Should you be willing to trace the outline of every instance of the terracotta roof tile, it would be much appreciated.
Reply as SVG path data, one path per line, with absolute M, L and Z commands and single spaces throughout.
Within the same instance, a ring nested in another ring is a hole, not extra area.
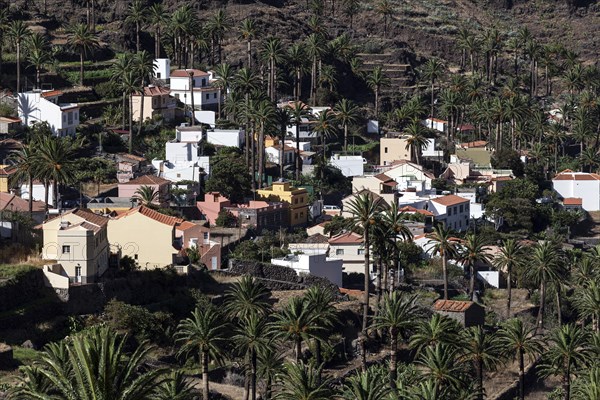
M 574 205 L 581 206 L 582 204 L 582 199 L 580 198 L 564 198 L 563 203 L 563 205 Z
M 406 206 L 399 209 L 399 211 L 403 213 L 416 213 L 421 214 L 427 216 L 431 216 L 435 215 L 431 212 L 427 210 L 419 209 L 416 208 L 411 206 Z
M 456 312 L 464 312 L 476 303 L 469 301 L 442 300 L 441 300 L 438 300 L 434 303 L 433 307 L 435 311 Z
M 58 90 L 52 90 L 50 91 L 46 91 L 41 93 L 41 96 L 45 98 L 50 97 L 59 96 L 63 94 L 64 93 Z
M 1 117 L 0 115 L 0 122 L 15 123 L 21 123 L 21 119 L 20 118 L 10 117 Z
M 583 181 L 596 180 L 600 180 L 600 175 L 594 173 L 576 172 L 567 169 L 561 172 L 554 177 L 553 180 L 568 180 Z
M 467 202 L 470 200 L 451 194 L 448 195 L 432 199 L 432 201 L 442 205 L 445 206 L 451 206 Z
M 173 226 L 183 223 L 184 221 L 183 219 L 163 214 L 148 207 L 144 206 L 140 206 L 131 209 L 121 215 L 117 216 L 117 220 L 134 214 L 139 213 L 158 222 L 168 225 Z
M 170 94 L 170 90 L 168 88 L 156 86 L 150 86 L 152 87 L 147 86 L 149 87 L 144 87 L 144 95 L 152 97 L 153 96 L 157 96 L 166 95 Z M 140 96 L 140 92 L 136 92 L 133 96 Z
M 0 210 L 8 210 L 22 212 L 27 212 L 29 209 L 29 200 L 20 197 L 13 194 L 7 193 L 0 193 Z M 45 211 L 45 203 L 40 201 L 33 201 L 32 204 L 34 213 L 35 212 Z
M 374 176 L 374 177 L 384 182 L 391 181 L 392 179 L 384 173 L 381 173 Z
M 159 185 L 168 184 L 171 182 L 163 178 L 153 175 L 143 175 L 126 183 L 122 183 L 121 185 Z
M 189 77 L 188 71 L 191 71 L 189 70 L 180 69 L 173 71 L 170 75 L 170 77 Z M 210 75 L 206 72 L 196 69 L 191 69 L 192 72 L 193 70 L 193 75 L 194 77 L 201 76 L 206 76 Z
M 332 244 L 362 244 L 363 240 L 361 236 L 353 232 L 346 232 L 348 233 L 343 233 L 333 237 L 329 239 L 329 243 Z

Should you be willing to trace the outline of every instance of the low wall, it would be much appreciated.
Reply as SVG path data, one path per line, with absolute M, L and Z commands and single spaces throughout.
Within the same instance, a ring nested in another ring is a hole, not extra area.
M 63 290 L 69 290 L 69 278 L 60 274 L 59 272 L 61 267 L 60 264 L 54 264 L 52 265 L 44 265 L 43 269 L 44 283 L 45 285 L 54 289 Z

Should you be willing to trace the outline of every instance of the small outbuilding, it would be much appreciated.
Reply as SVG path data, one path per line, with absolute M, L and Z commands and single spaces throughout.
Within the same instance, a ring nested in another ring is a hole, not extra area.
M 470 301 L 438 300 L 434 303 L 433 308 L 434 312 L 446 316 L 459 322 L 463 327 L 482 326 L 485 321 L 485 311 L 484 307 L 474 302 Z

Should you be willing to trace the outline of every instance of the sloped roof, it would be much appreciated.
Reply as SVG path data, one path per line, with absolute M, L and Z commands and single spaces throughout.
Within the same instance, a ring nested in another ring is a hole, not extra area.
M 45 98 L 59 96 L 63 94 L 63 92 L 58 90 L 52 90 L 50 91 L 46 91 L 41 93 L 41 96 Z
M 362 244 L 363 240 L 361 236 L 353 232 L 346 232 L 348 233 L 343 233 L 335 236 L 329 239 L 329 243 L 332 244 Z
M 452 194 L 432 199 L 432 201 L 442 205 L 445 206 L 451 206 L 462 203 L 469 202 L 469 200 Z
M 0 193 L 0 209 L 13 211 L 24 212 L 29 211 L 29 201 L 13 194 L 7 193 Z M 32 204 L 34 212 L 45 211 L 45 203 L 40 201 L 33 201 Z
M 443 300 L 438 300 L 434 303 L 433 308 L 435 311 L 454 312 L 463 312 L 471 307 L 477 303 L 470 301 Z
M 384 173 L 379 173 L 381 174 L 374 175 L 374 177 L 382 181 L 383 182 L 391 181 L 392 179 Z
M 596 180 L 600 180 L 600 175 L 593 173 L 578 172 L 574 172 L 568 169 L 561 172 L 554 177 L 553 180 L 572 180 L 579 181 Z
M 153 175 L 143 175 L 130 181 L 125 183 L 121 183 L 120 185 L 158 185 L 169 184 L 170 181 L 160 177 Z
M 421 214 L 427 216 L 431 216 L 435 215 L 431 212 L 427 210 L 419 209 L 416 208 L 411 206 L 405 206 L 401 208 L 400 207 L 399 211 L 405 213 L 416 213 Z
M 318 233 L 315 234 L 307 237 L 302 243 L 313 244 L 323 243 L 327 243 L 329 242 L 329 238 L 328 237 Z
M 125 218 L 126 217 L 137 213 L 161 223 L 171 226 L 175 226 L 184 222 L 184 220 L 180 218 L 166 215 L 145 206 L 141 206 L 130 209 L 126 212 L 122 214 L 117 216 L 117 219 Z
M 170 77 L 189 77 L 189 71 L 193 71 L 193 75 L 194 77 L 201 76 L 206 76 L 210 75 L 207 72 L 196 69 L 190 69 L 186 70 L 182 69 L 180 69 L 173 71 L 170 75 Z
M 466 142 L 459 145 L 460 147 L 465 148 L 479 148 L 487 146 L 488 142 L 486 141 L 480 140 L 478 141 Z
M 15 123 L 20 123 L 21 121 L 21 119 L 20 118 L 10 117 L 4 117 L 0 116 L 0 122 Z
M 564 198 L 563 203 L 563 205 L 567 205 L 580 206 L 582 205 L 582 199 L 580 198 Z
M 63 217 L 64 215 L 73 214 L 85 220 L 85 221 L 98 227 L 104 226 L 108 223 L 109 219 L 101 215 L 95 213 L 87 209 L 75 208 L 64 213 L 50 218 L 43 223 L 35 227 L 35 229 L 41 228 L 43 224 L 47 223 L 56 219 Z M 79 223 L 75 225 L 80 225 Z
M 170 94 L 170 90 L 168 88 L 156 86 L 146 86 L 148 87 L 144 87 L 144 95 L 152 97 L 153 96 L 158 96 L 163 95 Z M 141 92 L 137 92 L 133 94 L 135 95 L 133 96 L 140 96 Z

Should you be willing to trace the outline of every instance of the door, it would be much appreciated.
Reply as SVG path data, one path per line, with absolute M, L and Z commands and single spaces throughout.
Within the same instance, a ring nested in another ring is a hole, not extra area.
M 75 279 L 76 283 L 80 283 L 82 282 L 81 271 L 81 267 L 79 266 L 78 265 L 75 269 Z
M 216 270 L 217 268 L 217 257 L 212 257 L 211 262 L 211 268 L 212 270 Z

